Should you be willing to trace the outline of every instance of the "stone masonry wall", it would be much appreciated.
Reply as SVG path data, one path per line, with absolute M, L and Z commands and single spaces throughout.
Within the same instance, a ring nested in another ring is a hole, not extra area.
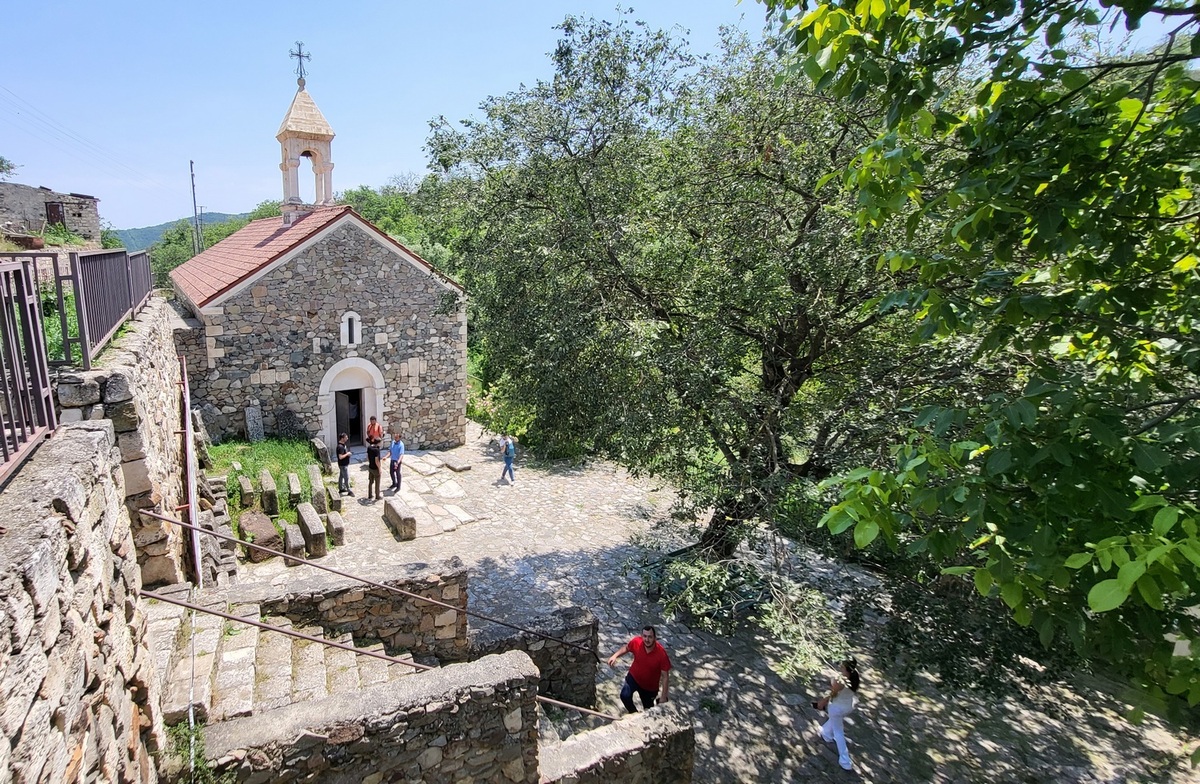
M 693 775 L 695 737 L 691 719 L 674 705 L 663 705 L 593 730 L 575 735 L 543 752 L 540 759 L 541 784 L 691 784 Z
M 146 620 L 135 594 L 141 583 L 125 496 L 119 453 L 111 421 L 93 421 L 64 425 L 11 480 L 0 497 L 0 519 L 4 527 L 0 550 L 0 780 L 19 782 L 153 782 L 158 779 L 148 754 L 163 748 L 164 741 L 152 655 L 145 639 Z
M 299 625 L 320 625 L 330 638 L 351 632 L 356 642 L 382 641 L 389 652 L 410 651 L 417 656 L 436 656 L 441 663 L 463 661 L 468 658 L 467 623 L 467 571 L 459 558 L 433 565 L 417 564 L 390 570 L 385 574 L 364 573 L 361 577 L 453 605 L 459 609 L 450 609 L 405 597 L 349 579 L 317 577 L 289 584 L 285 592 L 270 585 L 249 587 L 238 596 L 242 602 L 260 604 L 263 615 L 285 615 Z
M 128 332 L 102 353 L 91 371 L 61 372 L 54 381 L 60 422 L 108 420 L 113 424 L 120 452 L 127 506 L 133 520 L 133 533 L 145 585 L 178 583 L 186 579 L 183 529 L 137 514 L 141 508 L 172 516 L 185 499 L 180 410 L 180 368 L 172 335 L 173 309 L 157 294 L 129 325 Z
M 232 771 L 239 782 L 293 781 L 382 782 L 538 782 L 536 683 L 539 675 L 530 658 L 516 651 L 466 664 L 456 664 L 350 694 L 290 706 L 259 716 L 221 722 L 206 729 L 205 752 L 218 774 Z
M 598 662 L 598 621 L 587 609 L 573 607 L 561 609 L 548 616 L 522 620 L 520 625 L 553 638 L 549 640 L 537 635 L 500 626 L 492 626 L 470 633 L 470 654 L 472 659 L 509 650 L 519 650 L 528 654 L 540 671 L 539 694 L 580 706 L 590 707 L 595 705 Z M 581 646 L 587 650 L 561 643 L 556 640 Z
M 0 182 L 0 224 L 10 223 L 29 232 L 41 232 L 46 222 L 45 203 L 50 202 L 59 202 L 63 204 L 67 228 L 86 239 L 97 243 L 100 239 L 100 224 L 97 199 L 81 195 L 54 192 L 44 188 Z
M 426 271 L 418 269 L 356 225 L 343 225 L 294 259 L 272 271 L 220 306 L 218 314 L 204 313 L 204 353 L 197 351 L 195 341 L 181 341 L 180 352 L 187 351 L 189 373 L 195 398 L 212 404 L 204 410 L 210 434 L 218 439 L 245 434 L 244 408 L 254 405 L 261 407 L 265 431 L 274 432 L 276 414 L 285 407 L 297 413 L 312 435 L 324 435 L 326 410 L 333 400 L 317 401 L 325 373 L 341 360 L 358 359 L 371 363 L 382 373 L 385 389 L 378 413 L 387 433 L 397 428 L 410 448 L 448 447 L 464 443 L 466 422 L 466 317 L 464 305 Z M 342 344 L 342 317 L 350 310 L 358 314 L 361 342 L 352 347 Z

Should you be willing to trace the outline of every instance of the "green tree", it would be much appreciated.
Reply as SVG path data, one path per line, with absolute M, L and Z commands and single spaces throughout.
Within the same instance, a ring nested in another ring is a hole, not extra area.
M 0 180 L 5 180 L 14 173 L 19 166 L 3 156 L 0 156 Z
M 716 559 L 730 556 L 748 526 L 766 517 L 794 484 L 823 477 L 869 450 L 872 419 L 892 414 L 870 392 L 885 387 L 896 397 L 935 376 L 943 361 L 928 347 L 907 348 L 892 339 L 892 316 L 863 305 L 897 290 L 896 274 L 874 270 L 874 258 L 887 246 L 882 235 L 855 238 L 849 199 L 831 188 L 825 197 L 815 193 L 824 175 L 866 141 L 863 119 L 794 85 L 774 86 L 777 65 L 769 51 L 733 41 L 721 62 L 698 65 L 672 36 L 633 24 L 566 18 L 554 57 L 555 78 L 483 103 L 484 117 L 457 128 L 438 120 L 428 144 L 434 161 L 453 175 L 462 211 L 455 247 L 473 304 L 472 343 L 496 394 L 525 417 L 526 440 L 553 455 L 605 454 L 632 468 L 671 479 L 698 509 L 716 509 L 701 542 Z
M 950 575 L 972 580 L 978 592 L 1006 605 L 1017 622 L 1035 629 L 1048 647 L 1064 635 L 1083 653 L 1117 663 L 1155 687 L 1200 703 L 1198 635 L 1200 440 L 1200 355 L 1194 333 L 1199 317 L 1196 169 L 1200 151 L 1200 83 L 1191 67 L 1200 55 L 1200 7 L 1181 0 L 1116 0 L 1104 17 L 1092 5 L 1066 0 L 807 2 L 768 0 L 792 50 L 788 74 L 805 74 L 832 96 L 860 99 L 882 96 L 887 112 L 876 133 L 845 170 L 844 183 L 857 191 L 859 225 L 866 231 L 902 216 L 916 237 L 929 230 L 941 238 L 933 252 L 905 242 L 881 257 L 881 270 L 917 273 L 911 297 L 919 335 L 929 341 L 967 335 L 979 341 L 979 358 L 1013 362 L 1022 390 L 955 406 L 931 406 L 917 418 L 887 471 L 863 468 L 839 478 L 840 499 L 823 520 L 833 531 L 852 530 L 861 544 L 881 535 L 894 546 L 930 553 Z M 1114 22 L 1133 30 L 1147 14 L 1168 22 L 1167 40 L 1151 52 L 1091 57 L 1069 41 L 1096 39 Z

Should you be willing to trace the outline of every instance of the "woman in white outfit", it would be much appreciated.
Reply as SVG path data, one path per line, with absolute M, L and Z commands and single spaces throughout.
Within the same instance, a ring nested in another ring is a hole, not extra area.
M 852 767 L 844 732 L 844 717 L 854 709 L 857 703 L 857 693 L 860 682 L 860 678 L 855 659 L 845 659 L 840 666 L 840 676 L 831 680 L 831 690 L 829 695 L 812 705 L 819 710 L 828 710 L 828 719 L 821 729 L 821 736 L 824 741 L 836 743 L 839 754 L 839 763 L 843 769 L 851 771 Z

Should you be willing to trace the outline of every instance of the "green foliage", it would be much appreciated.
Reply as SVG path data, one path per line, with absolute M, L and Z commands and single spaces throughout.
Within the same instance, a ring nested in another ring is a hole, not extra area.
M 430 221 L 429 216 L 418 213 L 413 207 L 413 203 L 422 203 L 411 183 L 406 185 L 400 178 L 393 178 L 392 182 L 377 189 L 363 186 L 338 194 L 338 202 L 351 205 L 354 210 L 383 231 L 396 239 L 436 268 L 447 273 L 452 269 L 452 255 L 449 249 L 431 235 L 428 225 Z
M 166 285 L 166 277 L 169 272 L 195 256 L 193 241 L 194 231 L 192 223 L 186 220 L 181 220 L 164 232 L 159 240 L 149 250 L 151 257 L 151 268 L 156 280 L 156 285 Z M 242 217 L 218 223 L 210 223 L 203 226 L 204 247 L 209 248 L 247 225 L 250 220 Z
M 190 726 L 185 722 L 167 727 L 168 745 L 168 753 L 173 761 L 173 767 L 177 772 L 172 780 L 188 784 L 233 784 L 236 780 L 236 771 L 230 771 L 218 776 L 205 759 L 203 729 L 201 725 Z
M 264 200 L 257 205 L 251 212 L 244 216 L 230 216 L 230 219 L 241 217 L 245 217 L 248 221 L 252 221 L 272 217 L 276 217 L 282 215 L 281 208 L 282 202 L 275 200 Z
M 0 155 L 0 180 L 5 180 L 15 172 L 19 165 L 15 164 L 10 160 Z
M 86 244 L 86 240 L 79 235 L 73 232 L 61 223 L 57 223 L 47 225 L 41 235 L 44 239 L 47 246 L 55 247 L 64 246 L 82 246 Z
M 267 470 L 275 480 L 278 492 L 280 523 L 297 523 L 296 507 L 290 504 L 286 477 L 288 473 L 296 473 L 301 482 L 301 501 L 311 500 L 312 488 L 308 477 L 307 466 L 316 462 L 309 441 L 269 438 L 260 442 L 230 441 L 211 446 L 209 452 L 212 465 L 211 470 L 214 474 L 227 473 L 227 487 L 240 489 L 236 479 L 236 475 L 246 475 L 255 485 L 262 470 Z M 231 511 L 235 524 L 240 524 L 240 503 L 239 508 Z M 234 461 L 241 465 L 241 472 L 233 470 Z
M 103 222 L 101 230 L 101 247 L 105 249 L 115 249 L 124 247 L 121 236 L 118 233 L 108 222 Z
M 1095 6 L 1064 0 L 1016 5 L 1002 0 L 798 3 L 782 0 L 767 4 L 779 14 L 793 54 L 788 72 L 806 75 L 834 97 L 879 97 L 887 111 L 878 132 L 843 172 L 842 182 L 857 193 L 859 226 L 868 231 L 903 217 L 912 237 L 937 236 L 935 250 L 902 241 L 880 259 L 881 270 L 916 273 L 916 335 L 930 341 L 966 336 L 978 341 L 978 357 L 1012 364 L 1020 389 L 922 410 L 887 470 L 854 470 L 829 486 L 842 496 L 822 521 L 834 532 L 851 531 L 860 546 L 881 538 L 893 547 L 925 554 L 1007 610 L 1048 645 L 1062 634 L 1082 653 L 1115 663 L 1157 689 L 1200 705 L 1200 631 L 1194 609 L 1200 602 L 1200 452 L 1200 355 L 1193 333 L 1200 314 L 1196 163 L 1200 149 L 1200 86 L 1193 66 L 1200 57 L 1200 13 L 1188 3 L 1116 1 L 1103 17 Z M 1170 34 L 1155 51 L 1098 57 L 1078 47 L 1116 22 L 1132 29 L 1147 14 L 1165 19 Z M 1173 655 L 1177 640 L 1191 641 L 1192 657 Z M 797 4 L 811 11 L 790 17 Z
M 451 175 L 431 189 L 458 204 L 453 247 L 462 279 L 471 293 L 471 340 L 481 389 L 475 411 L 504 404 L 527 418 L 524 440 L 549 457 L 602 453 L 636 470 L 668 478 L 698 509 L 717 507 L 704 542 L 719 559 L 733 553 L 745 522 L 768 516 L 778 496 L 792 483 L 811 481 L 872 450 L 876 427 L 893 416 L 879 390 L 927 388 L 936 396 L 958 372 L 935 352 L 896 344 L 897 312 L 882 314 L 864 306 L 902 291 L 902 276 L 874 270 L 874 258 L 889 244 L 885 234 L 856 238 L 850 196 L 834 189 L 816 194 L 832 163 L 847 159 L 866 140 L 857 108 L 829 103 L 794 85 L 774 85 L 778 65 L 770 49 L 731 37 L 719 62 L 698 63 L 674 37 L 623 21 L 614 24 L 567 17 L 556 53 L 554 79 L 484 102 L 484 116 L 459 128 L 436 122 L 428 145 L 434 161 Z
M 62 319 L 60 315 L 54 284 L 50 283 L 39 287 L 43 331 L 45 336 L 48 360 L 65 360 L 72 364 L 81 360 L 80 347 L 76 343 L 71 357 L 66 356 L 62 328 Z M 75 304 L 75 296 L 73 290 L 69 287 L 64 290 L 63 301 L 69 337 L 78 339 L 78 320 Z

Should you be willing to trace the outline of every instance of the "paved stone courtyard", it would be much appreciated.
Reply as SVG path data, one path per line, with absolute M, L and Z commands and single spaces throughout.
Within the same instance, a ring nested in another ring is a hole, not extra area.
M 671 490 L 603 464 L 531 466 L 518 454 L 515 485 L 498 481 L 502 461 L 490 437 L 471 424 L 467 444 L 452 453 L 473 468 L 459 474 L 418 452 L 405 458 L 404 495 L 410 505 L 421 510 L 416 540 L 398 542 L 381 519 L 383 503 L 366 500 L 366 468 L 360 464 L 351 469 L 356 496 L 343 499 L 348 541 L 321 560 L 326 565 L 350 571 L 459 556 L 470 569 L 470 608 L 513 623 L 570 604 L 589 607 L 599 619 L 601 653 L 606 657 L 646 623 L 656 623 L 673 660 L 672 697 L 693 712 L 697 742 L 695 781 L 702 783 L 825 781 L 887 782 L 1200 782 L 1183 757 L 1197 744 L 1150 718 L 1138 728 L 1119 718 L 1125 707 L 1097 689 L 1042 693 L 1036 702 L 1053 708 L 1041 713 L 1012 701 L 992 702 L 938 693 L 933 687 L 911 692 L 890 683 L 863 657 L 862 703 L 847 725 L 855 771 L 840 770 L 834 749 L 817 738 L 819 715 L 807 705 L 814 696 L 809 684 L 785 681 L 770 666 L 777 652 L 769 639 L 748 632 L 736 638 L 717 637 L 662 617 L 624 566 L 645 552 L 638 542 L 648 535 L 670 538 L 666 514 L 673 498 Z M 240 580 L 284 583 L 305 577 L 306 568 L 288 568 L 276 559 L 260 564 L 243 564 Z M 624 671 L 602 667 L 599 710 L 620 714 L 617 694 Z M 807 556 L 802 566 L 826 581 L 842 579 L 846 570 L 836 564 Z

